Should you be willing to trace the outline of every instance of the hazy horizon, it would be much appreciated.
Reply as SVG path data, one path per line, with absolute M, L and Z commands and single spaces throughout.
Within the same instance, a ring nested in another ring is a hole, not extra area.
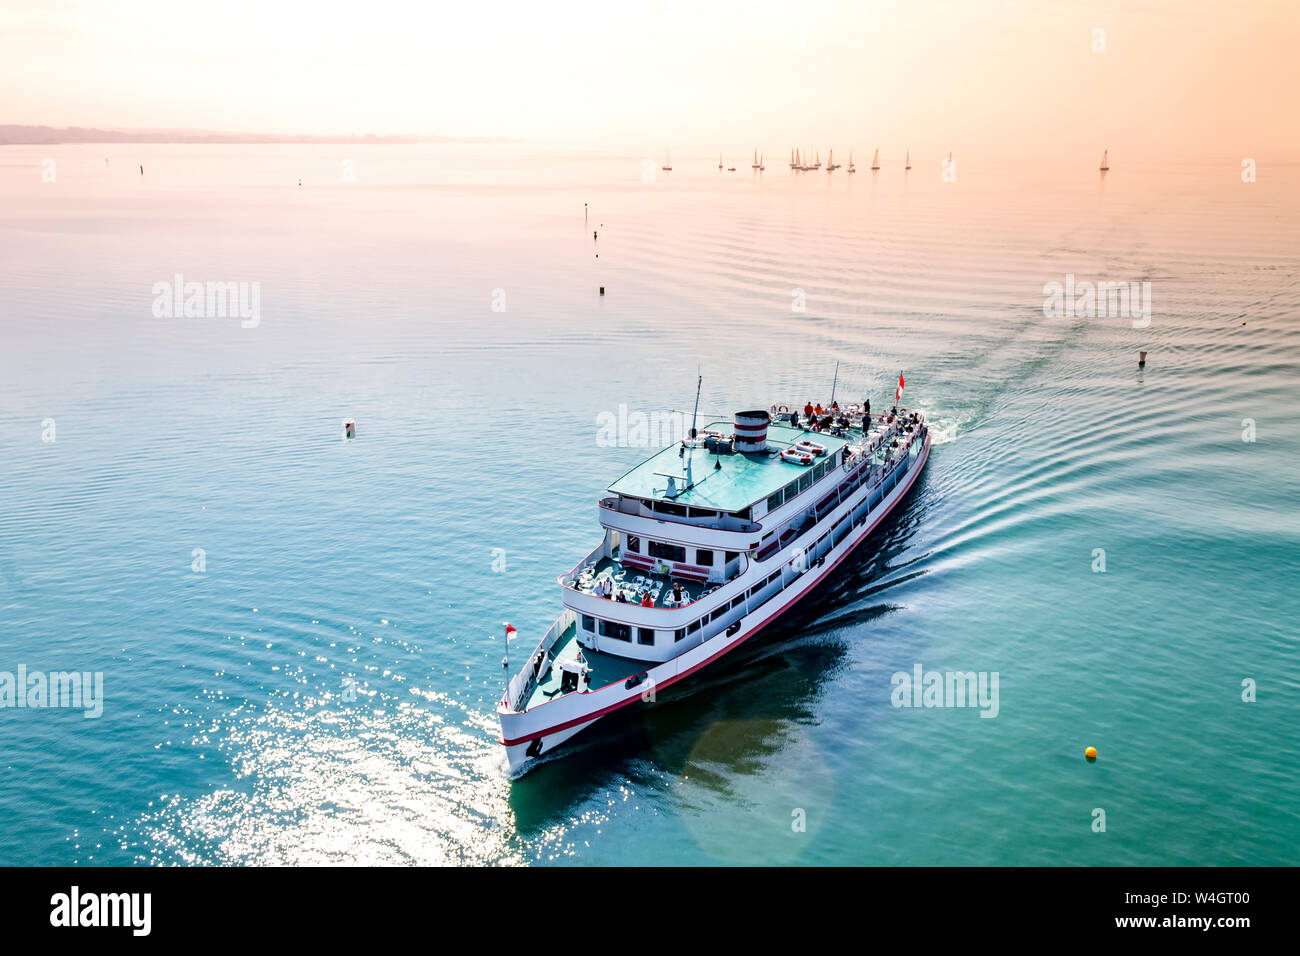
M 1017 2 L 819 3 L 797 7 L 767 2 L 619 9 L 585 1 L 540 8 L 519 4 L 433 10 L 380 0 L 364 8 L 236 2 L 173 7 L 158 0 L 139 0 L 110 10 L 82 0 L 67 0 L 35 8 L 0 0 L 0 77 L 6 90 L 0 123 L 114 130 L 200 130 L 255 135 L 497 137 L 522 139 L 540 147 L 702 155 L 759 147 L 777 162 L 793 147 L 889 154 L 1007 153 L 1045 160 L 1107 148 L 1130 161 L 1253 158 L 1286 162 L 1300 157 L 1300 132 L 1283 117 L 1293 114 L 1291 48 L 1300 36 L 1300 7 L 1268 0 L 1230 8 L 1204 1 L 1144 6 L 1071 0 L 1043 8 Z

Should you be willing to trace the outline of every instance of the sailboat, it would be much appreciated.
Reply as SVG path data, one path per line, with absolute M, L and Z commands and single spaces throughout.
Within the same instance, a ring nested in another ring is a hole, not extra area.
M 814 170 L 819 170 L 822 165 L 820 159 L 820 155 L 817 151 L 814 164 L 811 168 Z
M 666 160 L 665 164 L 662 168 L 663 171 L 672 171 L 669 152 L 666 147 Z
M 751 169 L 758 170 L 760 166 L 758 155 L 758 151 L 755 147 Z
M 721 171 L 724 167 L 722 154 L 720 152 L 718 168 Z
M 874 171 L 878 171 L 880 168 L 878 156 L 878 147 L 874 154 L 871 169 Z
M 790 166 L 791 169 L 797 169 L 796 150 L 792 147 Z
M 759 171 L 765 171 L 765 167 L 764 160 L 765 154 L 760 153 L 759 162 Z
M 836 167 L 834 163 L 833 156 L 833 148 L 829 153 L 827 167 L 827 173 L 833 172 Z
M 1104 172 L 1109 170 L 1108 155 L 1108 149 L 1104 151 L 1100 166 L 1100 171 Z
M 908 148 L 905 161 L 905 171 L 912 169 L 910 162 L 910 148 Z
M 852 156 L 852 149 L 850 155 L 850 160 L 847 171 L 849 173 L 855 173 L 855 168 Z

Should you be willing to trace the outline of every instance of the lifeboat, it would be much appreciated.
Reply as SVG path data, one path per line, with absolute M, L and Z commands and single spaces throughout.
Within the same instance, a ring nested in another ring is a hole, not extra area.
M 827 448 L 823 446 L 808 440 L 802 440 L 795 443 L 793 447 L 796 450 L 819 457 L 823 456 L 827 454 Z
M 796 448 L 790 448 L 782 451 L 780 456 L 783 461 L 796 464 L 803 466 L 812 466 L 815 457 L 809 452 Z

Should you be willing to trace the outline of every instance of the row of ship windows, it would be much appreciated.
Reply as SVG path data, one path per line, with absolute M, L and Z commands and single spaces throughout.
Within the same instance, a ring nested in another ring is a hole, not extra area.
M 627 535 L 627 551 L 634 553 L 644 553 L 661 560 L 679 563 L 687 563 L 687 551 L 685 547 L 652 540 L 646 541 L 646 550 L 642 552 L 640 536 Z M 694 565 L 710 567 L 714 565 L 715 551 L 706 549 L 694 549 L 695 558 Z M 724 553 L 724 564 L 728 563 L 740 556 L 738 552 L 729 551 Z
M 589 632 L 596 633 L 598 627 L 600 636 L 631 643 L 635 637 L 636 643 L 644 645 L 654 645 L 657 633 L 654 629 L 635 627 L 617 622 L 597 619 L 589 615 L 582 615 L 582 628 Z M 766 578 L 728 603 L 722 605 L 709 614 L 683 628 L 675 629 L 672 633 L 675 642 L 681 641 L 691 634 L 697 633 L 704 623 L 719 619 L 732 610 L 743 606 L 747 597 L 753 597 L 779 579 L 782 573 L 782 569 L 777 569 Z
M 816 464 L 813 468 L 768 497 L 766 510 L 770 513 L 778 508 L 785 502 L 790 501 L 828 473 L 836 464 L 840 453 L 836 453 Z
M 652 511 L 677 517 L 702 518 L 713 518 L 723 514 L 729 514 L 744 520 L 750 520 L 752 510 L 748 507 L 738 512 L 722 512 L 712 509 L 706 509 L 677 505 L 669 502 L 641 500 L 641 503 Z

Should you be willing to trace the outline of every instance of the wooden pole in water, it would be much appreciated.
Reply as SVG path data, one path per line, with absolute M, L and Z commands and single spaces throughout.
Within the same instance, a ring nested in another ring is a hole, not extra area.
M 1146 363 L 1147 351 L 1140 351 L 1139 363 L 1139 368 L 1144 368 Z

